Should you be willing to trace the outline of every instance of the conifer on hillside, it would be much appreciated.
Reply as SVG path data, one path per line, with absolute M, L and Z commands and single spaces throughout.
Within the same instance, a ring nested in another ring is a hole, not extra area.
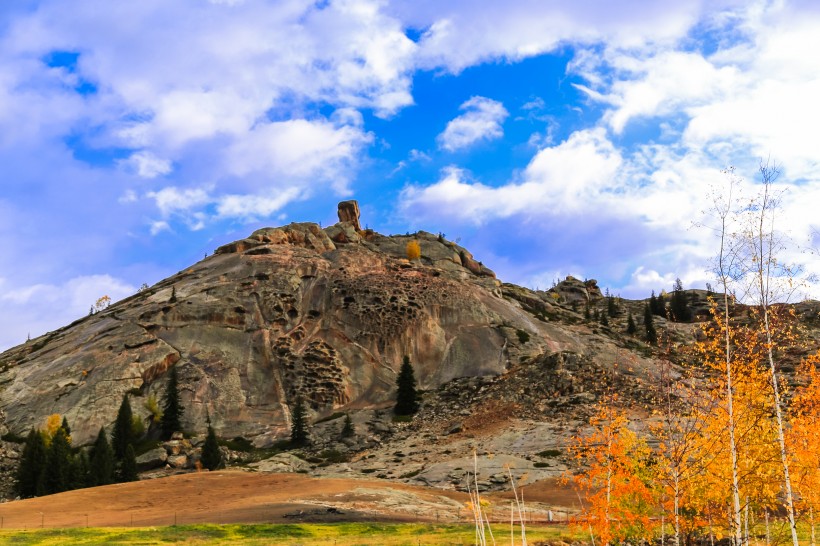
M 222 455 L 215 433 L 210 421 L 210 417 L 208 415 L 208 429 L 206 439 L 202 449 L 201 462 L 203 466 L 209 470 L 215 470 L 224 467 Z
M 181 420 L 184 410 L 181 404 L 179 393 L 178 371 L 176 366 L 172 366 L 169 371 L 169 378 L 163 405 L 161 423 L 162 431 L 164 439 L 169 439 L 173 433 L 182 430 Z
M 632 335 L 633 335 L 637 332 L 637 328 L 632 314 L 630 310 L 628 315 L 627 324 L 627 334 Z
M 132 444 L 128 444 L 120 468 L 118 481 L 122 483 L 127 482 L 137 481 L 139 480 L 137 468 L 135 452 Z
M 344 424 L 341 430 L 340 434 L 342 438 L 349 438 L 355 436 L 355 427 L 353 424 L 349 414 L 345 414 Z
M 394 410 L 395 415 L 404 416 L 413 415 L 418 411 L 419 407 L 417 399 L 416 382 L 414 371 L 408 356 L 405 356 L 397 379 L 397 398 Z
M 133 415 L 127 393 L 123 398 L 116 419 L 112 433 L 111 442 L 114 456 L 117 461 L 123 461 L 128 445 L 133 444 L 135 440 L 133 436 L 133 429 L 132 425 Z
M 103 427 L 101 427 L 90 453 L 89 486 L 99 486 L 114 483 L 114 454 Z
M 21 455 L 16 477 L 15 489 L 20 498 L 26 498 L 38 496 L 44 494 L 44 472 L 47 461 L 47 452 L 43 435 L 38 431 L 32 428 L 28 435 Z
M 47 451 L 46 465 L 44 475 L 44 489 L 47 494 L 57 493 L 69 490 L 71 487 L 71 475 L 72 461 L 71 446 L 63 428 L 61 426 L 56 432 Z
M 292 413 L 291 434 L 291 444 L 298 447 L 307 445 L 309 442 L 309 438 L 307 418 L 307 411 L 301 396 L 298 396 L 295 403 Z

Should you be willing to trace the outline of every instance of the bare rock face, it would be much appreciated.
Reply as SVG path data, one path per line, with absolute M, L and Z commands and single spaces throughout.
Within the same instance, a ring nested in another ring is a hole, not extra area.
M 340 223 L 350 223 L 356 231 L 361 231 L 361 227 L 359 222 L 360 214 L 358 203 L 356 200 L 342 201 L 338 205 L 338 216 Z
M 315 419 L 341 410 L 390 407 L 394 398 L 397 372 L 405 354 L 412 360 L 421 389 L 434 389 L 456 378 L 503 375 L 514 361 L 560 351 L 584 351 L 579 335 L 545 319 L 553 311 L 550 301 L 525 290 L 503 289 L 492 273 L 460 246 L 428 233 L 390 237 L 358 229 L 358 205 L 348 201 L 339 207 L 341 223 L 324 230 L 311 222 L 258 230 L 248 238 L 220 247 L 215 254 L 181 272 L 102 311 L 0 354 L 0 403 L 9 431 L 22 435 L 55 412 L 67 416 L 76 446 L 91 443 L 100 427 L 112 424 L 124 394 L 130 393 L 132 409 L 150 426 L 150 414 L 145 405 L 151 395 L 163 400 L 169 368 L 178 367 L 185 429 L 193 433 L 204 432 L 208 413 L 219 437 L 243 436 L 262 447 L 289 435 L 291 407 L 298 396 L 305 398 Z M 411 264 L 406 258 L 406 245 L 413 238 L 421 243 L 422 259 Z M 518 330 L 530 334 L 525 342 Z
M 550 289 L 550 292 L 558 295 L 560 300 L 569 303 L 578 303 L 586 304 L 603 298 L 600 288 L 597 285 L 597 281 L 593 279 L 582 281 L 572 276 L 567 276 L 566 279 L 560 282 L 554 287 Z

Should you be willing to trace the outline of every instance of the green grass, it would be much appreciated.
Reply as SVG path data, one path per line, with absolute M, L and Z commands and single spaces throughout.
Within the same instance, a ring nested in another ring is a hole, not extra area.
M 342 524 L 206 525 L 179 526 L 148 528 L 104 528 L 42 529 L 23 531 L 0 530 L 0 543 L 16 545 L 91 545 L 114 544 L 118 545 L 215 544 L 324 546 L 328 545 L 347 546 L 454 545 L 474 545 L 474 531 L 472 525 L 396 524 L 364 523 L 340 523 Z M 570 542 L 576 538 L 567 534 L 566 529 L 554 527 L 531 527 L 527 529 L 528 542 L 545 541 L 554 542 L 560 540 Z M 501 544 L 509 540 L 509 525 L 493 525 L 496 538 Z

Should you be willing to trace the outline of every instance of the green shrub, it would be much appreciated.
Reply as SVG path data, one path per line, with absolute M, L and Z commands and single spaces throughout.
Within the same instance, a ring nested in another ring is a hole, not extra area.
M 163 413 L 159 407 L 155 394 L 151 394 L 148 398 L 144 403 L 144 408 L 150 412 L 152 421 L 155 424 L 159 424 L 161 421 Z
M 544 468 L 549 467 L 552 465 L 550 463 L 546 462 L 535 462 L 533 466 L 536 468 Z
M 523 344 L 524 344 L 530 341 L 530 337 L 529 333 L 521 329 L 517 329 L 516 333 L 518 337 L 519 342 Z
M 537 453 L 538 456 L 544 458 L 551 458 L 560 456 L 562 453 L 562 451 L 558 449 L 548 449 Z

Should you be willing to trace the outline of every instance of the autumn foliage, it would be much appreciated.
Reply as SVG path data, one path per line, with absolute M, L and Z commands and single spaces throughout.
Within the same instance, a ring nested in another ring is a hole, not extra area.
M 794 316 L 783 307 L 768 309 L 768 334 L 759 313 L 754 309 L 728 323 L 714 304 L 711 320 L 703 324 L 692 354 L 697 367 L 690 372 L 695 379 L 680 375 L 660 388 L 668 401 L 659 405 L 647 428 L 629 420 L 627 411 L 612 394 L 602 398 L 586 432 L 575 438 L 570 451 L 584 470 L 571 477 L 584 504 L 576 519 L 579 530 L 591 534 L 596 545 L 652 540 L 660 534 L 662 524 L 666 535 L 675 535 L 669 543 L 681 545 L 695 537 L 716 539 L 736 533 L 726 522 L 732 506 L 732 458 L 727 435 L 734 430 L 741 518 L 741 544 L 751 544 L 755 525 L 766 526 L 784 512 L 783 471 L 768 358 L 770 346 L 778 357 L 798 344 Z M 785 408 L 786 442 L 798 515 L 814 535 L 814 512 L 820 501 L 820 353 L 804 358 L 796 375 L 803 381 L 791 390 L 781 388 L 781 395 L 792 402 Z M 726 367 L 726 343 L 728 334 L 733 418 L 729 420 Z
M 421 250 L 420 245 L 417 240 L 413 240 L 408 242 L 406 246 L 406 252 L 408 260 L 412 261 L 420 259 L 421 255 Z

